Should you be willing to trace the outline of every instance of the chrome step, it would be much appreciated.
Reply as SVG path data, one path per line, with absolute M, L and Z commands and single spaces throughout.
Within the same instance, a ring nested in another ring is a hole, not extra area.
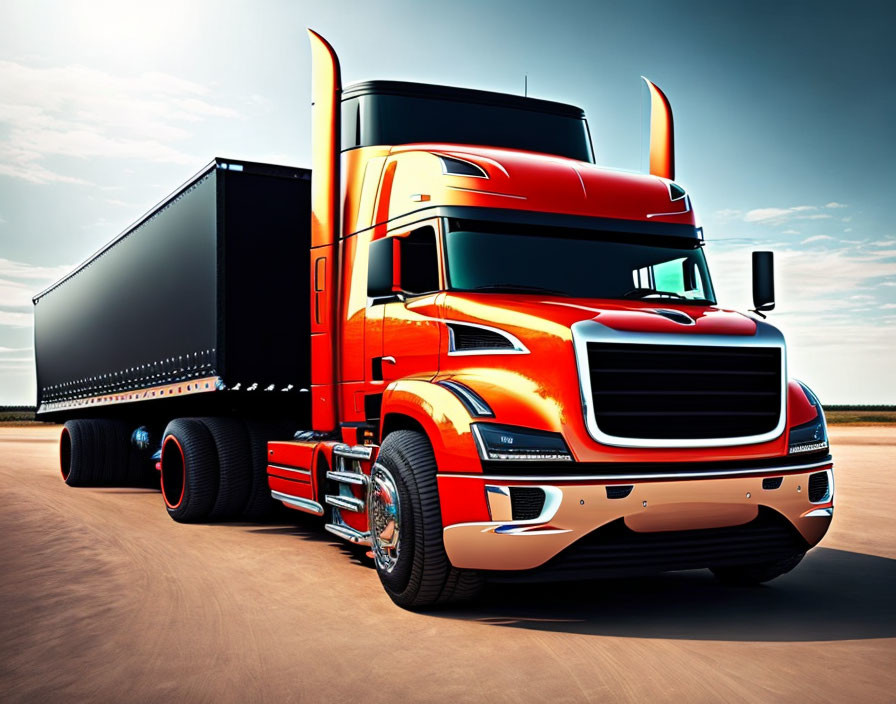
M 306 498 L 293 496 L 276 491 L 271 491 L 272 498 L 287 504 L 296 509 L 319 516 L 323 516 L 324 508 L 320 503 Z
M 329 532 L 354 544 L 370 546 L 370 532 L 360 532 L 344 524 L 329 524 L 325 524 L 325 529 Z
M 366 508 L 364 500 L 353 497 L 338 495 L 325 495 L 325 499 L 326 503 L 337 508 L 357 512 L 364 512 Z
M 361 486 L 366 486 L 368 483 L 368 475 L 361 473 L 349 471 L 327 471 L 326 476 L 333 481 Z
M 340 457 L 361 460 L 369 460 L 372 455 L 373 448 L 369 446 L 358 445 L 352 446 L 345 444 L 339 444 L 333 447 L 333 454 Z

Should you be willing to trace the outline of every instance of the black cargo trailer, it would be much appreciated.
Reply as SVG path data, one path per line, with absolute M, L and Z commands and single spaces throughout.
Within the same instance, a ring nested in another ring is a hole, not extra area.
M 35 342 L 39 413 L 45 420 L 108 415 L 114 405 L 116 415 L 146 416 L 147 408 L 160 417 L 231 412 L 277 414 L 307 424 L 310 377 L 309 322 L 310 170 L 218 158 L 69 275 L 35 297 Z

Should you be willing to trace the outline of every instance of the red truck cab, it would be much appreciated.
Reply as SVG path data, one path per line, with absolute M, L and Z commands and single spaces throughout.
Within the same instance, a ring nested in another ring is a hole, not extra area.
M 825 534 L 833 513 L 833 480 L 822 407 L 805 385 L 788 380 L 784 338 L 772 325 L 717 305 L 690 196 L 674 179 L 671 111 L 662 92 L 647 81 L 651 104 L 651 174 L 630 174 L 597 167 L 581 109 L 531 98 L 428 85 L 376 80 L 342 89 L 333 48 L 312 32 L 315 73 L 312 203 L 312 429 L 292 441 L 270 443 L 270 484 L 276 498 L 291 507 L 327 516 L 327 530 L 356 544 L 370 545 L 383 585 L 395 602 L 412 609 L 472 596 L 485 578 L 537 580 L 627 575 L 709 566 L 724 581 L 760 583 L 787 571 Z M 771 262 L 760 256 L 756 271 L 757 311 L 774 307 L 766 292 Z

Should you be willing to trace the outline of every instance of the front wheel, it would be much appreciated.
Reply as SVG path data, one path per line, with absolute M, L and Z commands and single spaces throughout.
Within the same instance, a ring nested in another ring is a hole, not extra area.
M 782 559 L 759 564 L 731 566 L 711 568 L 712 573 L 723 583 L 733 586 L 755 586 L 776 578 L 794 569 L 804 557 L 805 553 L 798 553 Z
M 419 432 L 402 430 L 391 433 L 384 441 L 371 473 L 367 505 L 373 555 L 378 574 L 385 590 L 396 604 L 407 609 L 424 609 L 474 598 L 481 589 L 482 579 L 476 572 L 456 569 L 450 563 L 444 549 L 440 506 L 436 478 L 436 464 L 432 449 L 426 437 Z

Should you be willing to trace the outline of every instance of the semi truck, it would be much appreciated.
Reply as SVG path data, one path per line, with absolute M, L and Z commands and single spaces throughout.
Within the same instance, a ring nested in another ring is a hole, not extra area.
M 596 166 L 586 115 L 575 106 L 530 97 L 435 85 L 377 80 L 343 86 L 337 54 L 325 39 L 309 29 L 312 59 L 312 162 L 310 170 L 218 158 L 72 273 L 34 298 L 39 416 L 64 423 L 60 440 L 61 475 L 73 487 L 155 481 L 170 517 L 181 522 L 258 519 L 278 504 L 321 518 L 322 528 L 368 554 L 388 595 L 402 608 L 423 609 L 473 598 L 488 581 L 578 580 L 708 568 L 726 584 L 758 584 L 788 572 L 822 539 L 833 517 L 833 469 L 822 406 L 808 386 L 789 377 L 784 336 L 761 318 L 774 307 L 773 260 L 770 252 L 753 252 L 754 316 L 721 308 L 716 299 L 690 194 L 675 180 L 673 114 L 665 94 L 649 80 L 649 170 L 637 175 Z

